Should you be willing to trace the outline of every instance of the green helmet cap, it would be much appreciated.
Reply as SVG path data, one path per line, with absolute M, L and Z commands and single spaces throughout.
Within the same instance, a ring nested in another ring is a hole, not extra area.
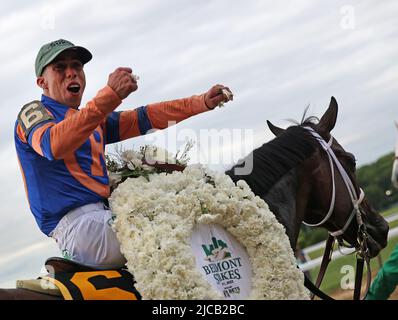
M 60 40 L 53 41 L 42 46 L 39 51 L 36 58 L 35 65 L 35 71 L 37 77 L 41 76 L 43 71 L 45 67 L 49 64 L 61 53 L 66 50 L 74 50 L 77 54 L 80 61 L 84 64 L 88 62 L 92 59 L 92 54 L 85 48 L 80 46 L 76 46 L 72 43 L 68 41 L 63 39 L 58 39 Z

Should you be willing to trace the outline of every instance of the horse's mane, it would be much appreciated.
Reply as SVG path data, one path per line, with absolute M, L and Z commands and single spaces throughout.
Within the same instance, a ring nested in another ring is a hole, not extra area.
M 256 169 L 256 174 L 251 173 L 247 175 L 234 175 L 234 169 L 243 166 L 245 160 L 251 161 L 249 156 L 226 172 L 231 177 L 233 181 L 244 180 L 248 183 L 254 193 L 258 195 L 264 195 L 286 174 L 292 169 L 296 167 L 312 155 L 316 148 L 316 141 L 308 131 L 302 127 L 307 126 L 314 127 L 318 119 L 314 117 L 310 117 L 305 119 L 299 124 L 289 127 L 282 133 L 267 143 L 252 151 L 253 161 L 253 165 Z

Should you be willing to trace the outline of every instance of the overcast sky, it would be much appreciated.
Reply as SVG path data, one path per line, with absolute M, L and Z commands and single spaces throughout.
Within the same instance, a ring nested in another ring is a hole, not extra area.
M 90 1 L 57 1 L 2 1 L 0 5 L 0 73 L 2 77 L 1 93 L 0 142 L 0 210 L 2 217 L 0 228 L 0 287 L 13 287 L 17 278 L 35 278 L 40 271 L 41 265 L 48 256 L 58 255 L 55 245 L 39 231 L 29 210 L 15 153 L 13 138 L 13 126 L 20 108 L 28 102 L 40 98 L 41 92 L 35 83 L 34 60 L 41 45 L 61 37 L 88 48 L 93 54 L 93 60 L 85 66 L 87 84 L 83 105 L 106 83 L 109 73 L 119 66 L 130 66 L 140 78 L 138 91 L 130 95 L 118 110 L 126 110 L 150 103 L 184 97 L 205 92 L 213 85 L 219 83 L 226 85 L 235 93 L 234 101 L 215 111 L 196 116 L 176 126 L 174 131 L 169 130 L 155 135 L 154 143 L 164 141 L 166 135 L 182 137 L 176 144 L 182 143 L 189 129 L 197 136 L 212 128 L 216 134 L 223 129 L 234 129 L 237 135 L 217 146 L 196 141 L 201 158 L 191 157 L 195 160 L 214 165 L 209 159 L 228 152 L 238 158 L 248 145 L 258 146 L 272 138 L 265 124 L 267 119 L 285 128 L 289 123 L 284 119 L 300 120 L 306 105 L 310 106 L 309 113 L 320 117 L 328 105 L 331 96 L 335 96 L 339 104 L 339 114 L 334 135 L 345 148 L 355 154 L 359 165 L 370 163 L 382 155 L 393 150 L 397 134 L 393 122 L 398 116 L 398 41 L 398 2 L 393 0 L 373 1 L 321 1 L 309 0 L 287 1 L 168 0 Z M 148 139 L 138 138 L 125 143 L 125 147 L 136 147 L 148 143 Z

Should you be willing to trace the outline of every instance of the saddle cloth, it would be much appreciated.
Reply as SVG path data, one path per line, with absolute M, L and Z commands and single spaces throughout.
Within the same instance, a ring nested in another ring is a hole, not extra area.
M 86 271 L 78 272 L 58 273 L 41 277 L 42 279 L 54 284 L 59 290 L 65 300 L 137 300 L 142 298 L 134 286 L 134 278 L 127 270 L 99 270 L 97 271 Z
M 40 277 L 35 280 L 17 280 L 17 288 L 25 289 L 52 295 L 61 296 L 66 300 L 138 300 L 142 297 L 134 286 L 135 281 L 133 275 L 126 270 L 122 269 L 116 270 L 97 270 L 57 257 L 46 260 L 46 267 L 50 274 Z

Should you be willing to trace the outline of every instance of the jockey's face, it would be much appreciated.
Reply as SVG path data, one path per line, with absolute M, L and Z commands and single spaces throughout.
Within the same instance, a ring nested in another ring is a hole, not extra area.
M 86 85 L 85 76 L 83 65 L 75 52 L 66 50 L 67 51 L 61 53 L 54 61 L 47 65 L 43 72 L 42 76 L 37 78 L 37 84 L 42 88 L 45 95 L 66 106 L 77 109 L 81 102 L 82 96 Z

